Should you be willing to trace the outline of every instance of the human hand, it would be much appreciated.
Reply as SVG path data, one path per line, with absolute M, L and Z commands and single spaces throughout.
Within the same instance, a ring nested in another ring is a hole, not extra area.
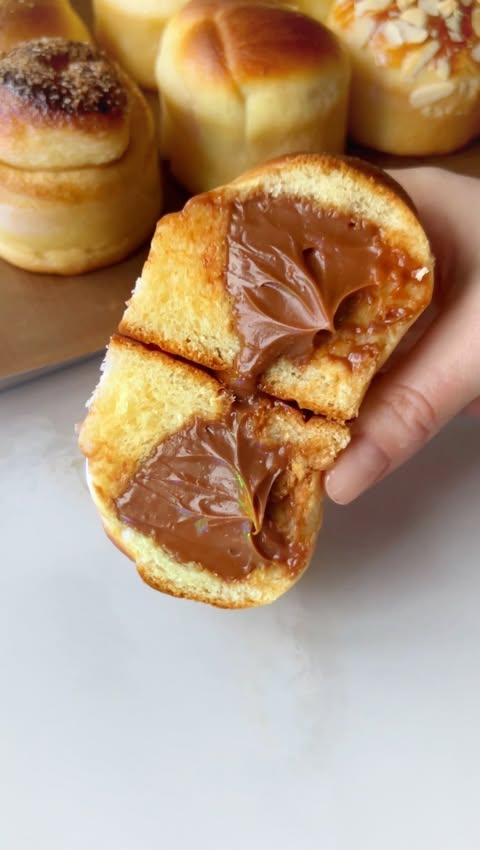
M 421 337 L 407 353 L 395 360 L 393 366 L 374 380 L 366 396 L 359 417 L 351 427 L 352 441 L 326 477 L 326 492 L 338 504 L 347 504 L 400 465 L 418 450 L 450 419 L 466 407 L 469 413 L 480 413 L 480 180 L 432 168 L 416 168 L 391 173 L 412 197 L 436 258 L 434 299 L 437 315 Z

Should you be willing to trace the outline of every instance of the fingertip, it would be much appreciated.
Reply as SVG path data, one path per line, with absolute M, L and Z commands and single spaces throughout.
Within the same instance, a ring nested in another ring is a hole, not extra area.
M 383 450 L 366 435 L 358 435 L 353 437 L 352 442 L 325 478 L 325 489 L 329 498 L 337 504 L 342 505 L 347 505 L 372 486 L 387 472 L 390 465 L 390 459 Z

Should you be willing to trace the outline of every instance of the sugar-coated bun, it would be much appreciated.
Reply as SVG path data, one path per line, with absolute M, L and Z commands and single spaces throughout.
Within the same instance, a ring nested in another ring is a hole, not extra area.
M 149 256 L 120 326 L 120 335 L 113 338 L 80 435 L 80 447 L 87 458 L 90 489 L 108 535 L 135 562 L 142 578 L 156 589 L 225 607 L 238 608 L 271 602 L 291 587 L 309 565 L 321 519 L 321 475 L 350 440 L 346 421 L 355 416 L 369 382 L 410 325 L 427 305 L 432 293 L 433 261 L 427 240 L 409 199 L 391 179 L 367 164 L 320 155 L 296 155 L 262 166 L 228 185 L 190 200 L 182 212 L 164 217 L 158 225 Z
M 120 260 L 146 240 L 152 231 L 160 210 L 161 196 L 153 123 L 150 111 L 136 86 L 105 55 L 89 44 L 57 38 L 45 38 L 22 43 L 0 58 L 0 257 L 31 271 L 76 274 Z
M 320 24 L 305 16 L 271 3 L 246 0 L 194 0 L 174 15 L 165 29 L 157 62 L 157 79 L 161 97 L 163 152 L 178 180 L 192 192 L 204 191 L 228 181 L 247 169 L 278 155 L 296 151 L 342 152 L 344 146 L 349 79 L 349 68 L 345 53 L 334 36 Z
M 185 0 L 93 0 L 95 16 L 95 32 L 99 42 L 128 72 L 143 88 L 156 89 L 155 72 L 155 62 L 162 33 L 168 18 L 187 1 Z
M 86 26 L 70 5 L 68 0 L 0 0 L 0 53 L 5 52 L 21 42 L 39 38 L 44 36 L 57 37 L 80 41 L 90 41 L 91 37 Z
M 125 79 L 105 55 L 86 42 L 74 42 L 51 38 L 22 43 L 0 58 L 0 162 L 20 168 L 31 169 L 50 168 L 57 169 L 106 164 L 120 158 L 128 148 L 130 132 L 130 107 Z
M 329 15 L 328 24 L 349 49 L 352 65 L 352 84 L 350 114 L 350 133 L 356 141 L 381 151 L 399 155 L 427 155 L 449 153 L 463 146 L 480 134 L 480 0 L 336 0 Z

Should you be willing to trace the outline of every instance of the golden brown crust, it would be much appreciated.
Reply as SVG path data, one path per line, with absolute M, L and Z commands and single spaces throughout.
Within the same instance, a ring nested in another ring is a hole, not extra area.
M 156 68 L 162 115 L 162 149 L 176 178 L 194 194 L 228 182 L 256 164 L 293 150 L 342 152 L 344 148 L 350 70 L 345 52 L 331 32 L 314 20 L 272 3 L 249 0 L 194 0 L 171 17 L 162 38 Z
M 88 43 L 68 41 L 62 38 L 41 38 L 20 44 L 0 58 L 0 112 L 3 122 L 14 116 L 20 121 L 43 124 L 79 126 L 93 133 L 107 130 L 110 124 L 123 120 L 128 106 L 127 94 L 123 80 L 115 67 L 104 54 Z
M 177 21 L 185 26 L 183 42 L 180 48 L 184 53 L 186 65 L 191 67 L 192 72 L 204 75 L 205 79 L 226 78 L 241 84 L 259 79 L 280 78 L 324 66 L 329 61 L 338 61 L 341 56 L 341 48 L 332 33 L 308 17 L 277 6 L 270 2 L 257 2 L 249 0 L 194 0 L 177 13 Z
M 90 41 L 90 35 L 85 25 L 71 7 L 67 0 L 0 0 L 0 53 L 9 51 L 12 47 L 21 42 L 39 38 L 44 36 L 59 37 L 80 41 Z
M 0 161 L 16 168 L 29 170 L 75 168 L 93 165 L 102 165 L 120 159 L 128 147 L 130 135 L 131 84 L 123 72 L 91 44 L 70 41 L 60 38 L 43 38 L 20 44 L 0 59 Z

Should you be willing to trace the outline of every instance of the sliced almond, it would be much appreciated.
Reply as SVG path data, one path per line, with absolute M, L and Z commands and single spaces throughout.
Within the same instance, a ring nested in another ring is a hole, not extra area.
M 436 16 L 440 15 L 438 8 L 438 0 L 419 0 L 419 7 L 423 9 L 427 15 Z
M 428 37 L 428 31 L 423 27 L 419 27 L 400 19 L 396 23 L 402 36 L 404 43 L 409 44 L 419 44 L 424 42 Z
M 409 53 L 405 58 L 402 64 L 402 72 L 409 77 L 415 77 L 426 67 L 440 49 L 440 41 L 434 40 L 425 45 L 417 51 Z
M 429 105 L 446 98 L 455 92 L 455 83 L 451 81 L 442 81 L 442 82 L 426 84 L 418 87 L 412 91 L 409 97 L 410 104 L 415 108 L 421 108 Z
M 377 26 L 375 18 L 371 17 L 366 17 L 364 18 L 360 18 L 355 20 L 351 31 L 352 37 L 356 47 L 364 47 L 371 38 Z
M 478 44 L 474 46 L 471 52 L 471 56 L 474 61 L 478 63 L 480 63 L 480 41 Z
M 424 28 L 426 24 L 427 20 L 427 16 L 423 9 L 417 6 L 418 7 L 411 7 L 406 10 L 400 15 L 400 19 L 406 21 L 419 28 Z
M 404 44 L 404 40 L 396 21 L 387 21 L 383 27 L 382 32 L 384 36 L 390 45 L 395 47 Z
M 355 9 L 354 13 L 356 17 L 360 17 L 367 13 L 372 13 L 384 11 L 391 5 L 391 0 L 359 0 L 355 4 Z
M 476 36 L 480 38 L 480 8 L 475 8 L 472 13 L 472 27 Z
M 445 22 L 448 29 L 450 33 L 455 32 L 461 35 L 462 27 L 463 14 L 459 9 L 449 16 L 450 17 L 445 18 Z
M 403 11 L 415 4 L 415 0 L 396 0 L 396 3 L 399 10 Z
M 436 65 L 436 70 L 439 77 L 443 80 L 448 80 L 450 76 L 450 64 L 449 60 L 444 57 L 442 57 L 437 60 Z
M 473 0 L 460 0 L 461 4 L 465 7 L 470 7 L 472 4 Z
M 413 275 L 417 281 L 421 282 L 423 279 L 428 273 L 428 268 L 424 266 L 418 269 L 413 272 Z
M 454 14 L 458 9 L 458 5 L 455 0 L 441 0 L 438 3 L 438 9 L 440 14 L 443 18 L 447 18 Z

